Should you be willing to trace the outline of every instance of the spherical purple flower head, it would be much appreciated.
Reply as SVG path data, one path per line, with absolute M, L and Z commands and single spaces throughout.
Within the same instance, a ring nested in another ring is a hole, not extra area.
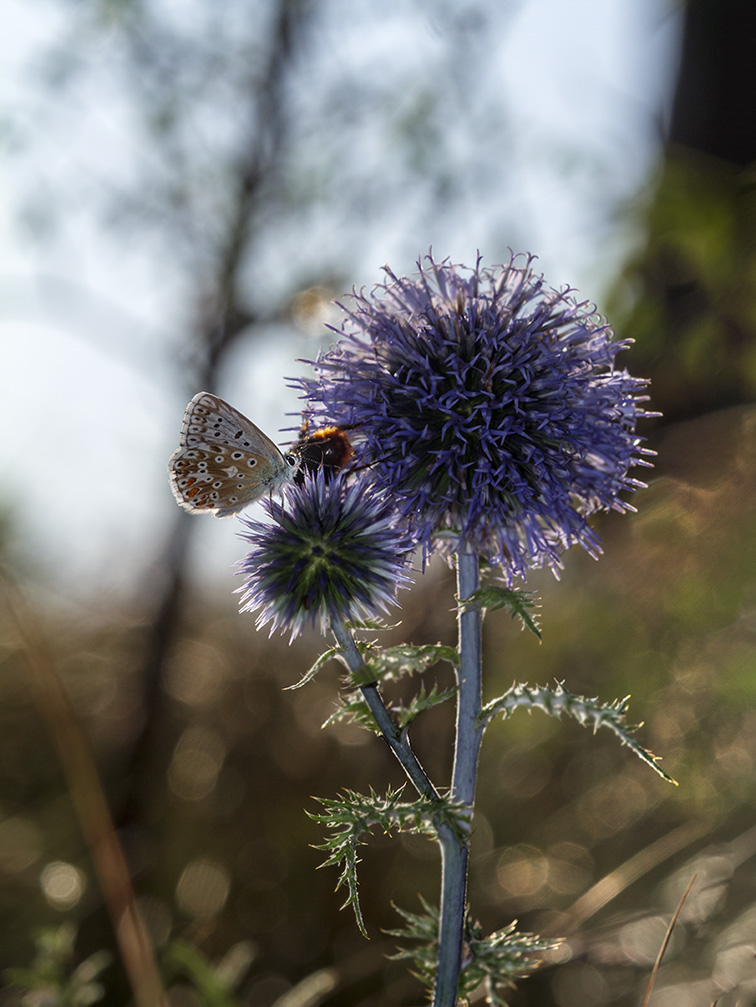
M 509 581 L 544 563 L 558 571 L 561 551 L 577 541 L 595 556 L 600 544 L 585 518 L 600 509 L 632 510 L 618 493 L 644 485 L 627 476 L 631 465 L 646 464 L 635 429 L 646 382 L 614 368 L 614 356 L 629 343 L 612 341 L 613 332 L 588 302 L 577 302 L 571 290 L 552 290 L 531 270 L 532 256 L 512 257 L 506 266 L 487 269 L 436 263 L 430 254 L 416 277 L 399 279 L 385 266 L 390 281 L 367 296 L 354 292 L 354 305 L 336 331 L 343 339 L 313 363 L 317 377 L 301 379 L 310 419 L 356 429 L 356 464 L 367 465 L 413 529 L 426 554 L 439 544 L 446 553 L 469 547 L 493 564 L 501 565 Z
M 292 640 L 308 621 L 325 631 L 330 623 L 355 619 L 364 614 L 375 615 L 396 603 L 396 590 L 409 582 L 407 569 L 415 543 L 396 524 L 396 514 L 381 492 L 367 480 L 349 482 L 339 476 L 327 480 L 323 471 L 288 490 L 283 505 L 272 500 L 263 501 L 271 522 L 242 519 L 247 529 L 240 535 L 252 548 L 239 565 L 244 581 L 241 611 L 258 611 L 257 627 L 270 623 L 272 630 L 290 630 Z

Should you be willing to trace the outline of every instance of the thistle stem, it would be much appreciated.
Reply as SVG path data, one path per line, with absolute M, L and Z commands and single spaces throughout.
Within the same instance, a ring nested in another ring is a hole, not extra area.
M 474 803 L 479 753 L 484 730 L 480 717 L 482 705 L 482 611 L 474 607 L 458 614 L 458 645 L 460 660 L 458 674 L 458 697 L 455 754 L 452 783 L 452 798 L 456 801 L 469 806 L 471 814 Z M 457 558 L 458 603 L 471 596 L 479 588 L 479 568 L 478 557 L 475 552 L 459 552 Z
M 468 807 L 471 820 L 473 810 L 479 753 L 483 732 L 480 716 L 482 704 L 482 615 L 478 608 L 458 613 L 458 649 L 460 660 L 457 674 L 458 688 L 455 750 L 451 794 L 453 800 Z M 468 857 L 468 848 L 454 832 L 440 837 L 442 858 L 442 884 L 440 918 L 438 967 L 433 1007 L 452 1007 L 456 1004 L 465 924 Z M 457 594 L 459 603 L 472 595 L 479 585 L 479 566 L 477 554 L 471 551 L 460 551 L 457 555 Z
M 369 683 L 359 687 L 384 739 L 402 766 L 405 773 L 420 795 L 431 800 L 439 800 L 439 795 L 410 746 L 408 730 L 401 730 L 395 723 L 384 703 L 376 683 Z M 340 622 L 332 621 L 331 628 L 341 650 L 344 659 L 352 674 L 358 674 L 366 667 L 351 632 Z
M 482 699 L 481 614 L 479 609 L 472 609 L 458 615 L 459 655 L 457 716 L 455 750 L 451 795 L 452 799 L 469 807 L 471 818 L 474 800 L 478 758 L 483 731 L 480 716 Z M 433 1003 L 434 1007 L 455 1007 L 461 962 L 466 903 L 468 848 L 447 822 L 438 820 L 437 831 L 441 849 L 442 875 L 438 965 Z M 439 795 L 411 748 L 407 731 L 397 728 L 374 682 L 359 687 L 384 738 L 418 792 L 427 799 L 438 799 Z M 479 583 L 478 556 L 473 552 L 459 552 L 457 559 L 458 601 L 462 601 L 474 593 Z M 333 621 L 331 627 L 345 662 L 354 675 L 366 667 L 352 634 L 341 622 Z

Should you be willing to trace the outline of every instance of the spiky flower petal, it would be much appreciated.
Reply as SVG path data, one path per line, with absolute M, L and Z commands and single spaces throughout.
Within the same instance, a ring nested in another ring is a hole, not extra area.
M 323 471 L 288 490 L 283 505 L 271 499 L 263 502 L 271 522 L 241 519 L 246 528 L 241 536 L 251 548 L 239 565 L 244 582 L 241 611 L 258 611 L 257 627 L 270 624 L 272 630 L 289 630 L 292 638 L 299 634 L 306 623 L 319 624 L 323 633 L 331 622 L 353 620 L 365 614 L 376 615 L 395 602 L 397 589 L 409 582 L 407 569 L 414 543 L 396 526 L 395 512 L 378 489 L 366 480 L 348 482 L 340 477 L 329 479 Z
M 340 342 L 313 362 L 316 377 L 298 381 L 307 401 L 306 414 L 314 421 L 355 429 L 356 464 L 370 467 L 376 481 L 394 501 L 427 553 L 440 544 L 447 552 L 471 547 L 492 563 L 501 565 L 509 581 L 544 563 L 557 570 L 563 550 L 577 542 L 594 555 L 600 551 L 599 540 L 585 519 L 596 510 L 632 510 L 619 494 L 643 485 L 627 475 L 631 466 L 648 463 L 635 429 L 646 383 L 613 366 L 615 355 L 629 343 L 613 341 L 612 330 L 589 303 L 577 301 L 572 290 L 553 290 L 531 269 L 532 257 L 512 257 L 506 266 L 487 269 L 436 263 L 430 254 L 413 278 L 399 278 L 386 266 L 389 282 L 367 296 L 356 293 L 339 329 Z

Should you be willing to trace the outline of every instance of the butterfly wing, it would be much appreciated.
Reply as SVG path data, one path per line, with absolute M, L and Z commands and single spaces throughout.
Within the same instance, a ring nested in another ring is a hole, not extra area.
M 181 447 L 190 447 L 202 443 L 220 443 L 230 445 L 235 444 L 246 450 L 255 450 L 283 457 L 279 449 L 270 438 L 243 414 L 228 403 L 209 392 L 200 392 L 192 398 L 185 411 L 179 442 Z
M 180 447 L 171 457 L 168 465 L 171 487 L 178 504 L 192 513 L 213 513 L 218 517 L 232 515 L 268 493 L 276 492 L 292 479 L 297 467 L 297 461 L 284 456 L 275 444 L 245 416 L 229 404 L 208 392 L 200 392 L 192 399 L 185 412 L 180 438 Z

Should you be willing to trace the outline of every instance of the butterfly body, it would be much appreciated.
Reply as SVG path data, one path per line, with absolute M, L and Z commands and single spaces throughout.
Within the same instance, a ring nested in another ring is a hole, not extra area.
M 178 450 L 170 457 L 168 468 L 172 491 L 179 505 L 193 513 L 212 513 L 219 517 L 232 515 L 267 494 L 277 493 L 298 474 L 301 459 L 293 452 L 283 453 L 255 424 L 228 403 L 209 392 L 199 392 L 191 401 L 185 411 Z

